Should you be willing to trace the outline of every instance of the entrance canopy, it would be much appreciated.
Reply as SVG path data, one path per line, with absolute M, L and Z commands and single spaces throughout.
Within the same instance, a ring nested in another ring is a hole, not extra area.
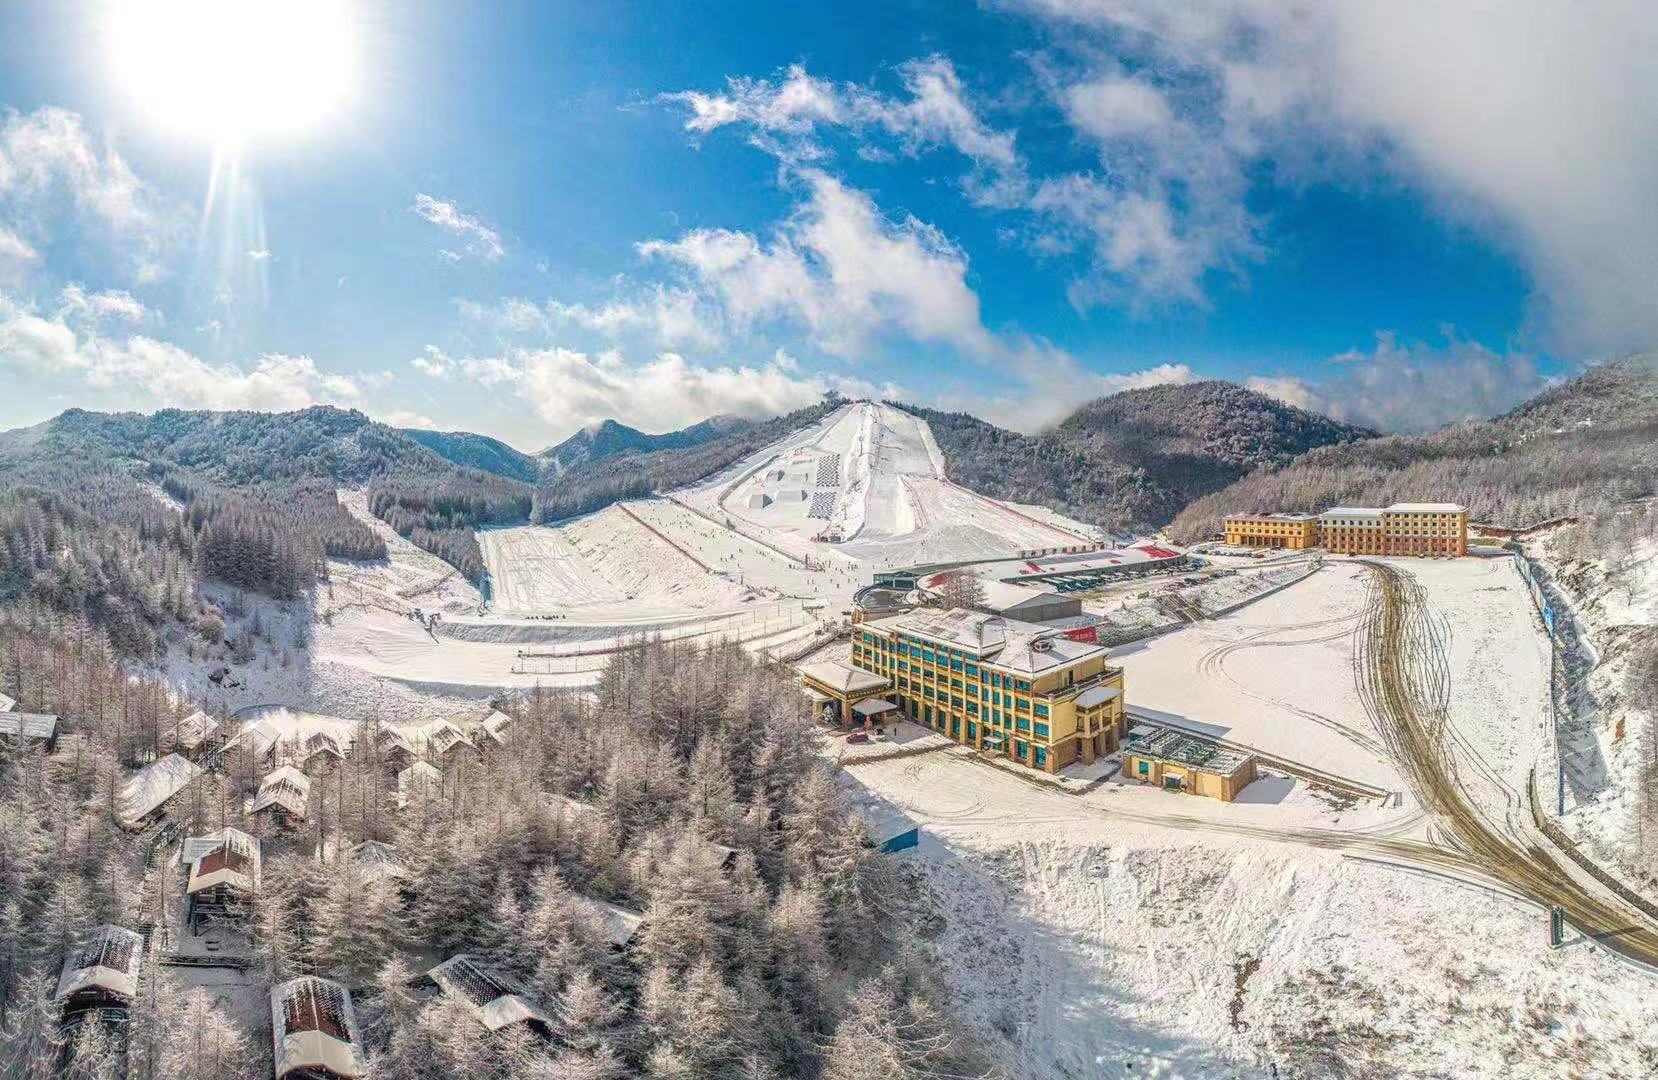
M 897 706 L 892 702 L 879 698 L 871 698 L 856 703 L 853 707 L 853 713 L 861 717 L 867 717 L 876 716 L 887 712 L 896 710 Z

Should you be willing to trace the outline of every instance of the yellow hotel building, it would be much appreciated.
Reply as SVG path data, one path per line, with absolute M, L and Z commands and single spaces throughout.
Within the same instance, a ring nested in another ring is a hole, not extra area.
M 1225 542 L 1230 545 L 1261 548 L 1306 549 L 1317 546 L 1319 537 L 1319 518 L 1314 514 L 1278 514 L 1234 514 L 1225 518 Z
M 855 627 L 850 660 L 855 669 L 887 679 L 899 708 L 909 719 L 964 744 L 1051 773 L 1077 761 L 1088 763 L 1117 750 L 1126 732 L 1122 669 L 1108 664 L 1106 647 L 1073 640 L 1049 627 L 966 610 L 920 609 L 909 613 L 863 623 Z
M 1292 514 L 1241 514 L 1225 518 L 1225 542 L 1234 546 L 1299 549 L 1321 546 L 1333 554 L 1366 555 L 1466 556 L 1468 514 L 1464 507 L 1450 503 L 1397 503 L 1384 508 L 1362 507 L 1335 507 L 1318 515 Z

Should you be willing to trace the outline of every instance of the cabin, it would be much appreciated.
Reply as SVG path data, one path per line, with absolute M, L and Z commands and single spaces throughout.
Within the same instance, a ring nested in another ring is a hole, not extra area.
M 217 745 L 222 728 L 222 723 L 202 710 L 197 710 L 179 722 L 172 734 L 174 751 L 192 760 L 199 760 L 203 753 Z
M 66 1026 L 78 1025 L 90 1014 L 112 1013 L 123 1017 L 136 993 L 145 944 L 138 933 L 119 926 L 105 924 L 88 933 L 80 943 L 69 951 L 62 969 L 56 995 Z
M 515 724 L 514 718 L 492 709 L 477 726 L 473 733 L 474 741 L 480 743 L 488 742 L 498 746 L 506 746 L 511 727 Z
M 188 838 L 183 845 L 182 860 L 189 866 L 185 893 L 188 900 L 188 923 L 193 934 L 205 922 L 238 918 L 243 914 L 245 902 L 258 890 L 262 862 L 261 847 L 258 838 L 233 828 L 227 827 L 211 834 Z
M 368 884 L 377 884 L 385 882 L 400 882 L 408 876 L 405 867 L 398 861 L 396 848 L 392 845 L 374 840 L 366 840 L 352 847 L 349 853 L 358 870 L 362 880 Z
M 417 761 L 397 774 L 397 803 L 400 808 L 405 807 L 412 801 L 424 802 L 441 796 L 443 775 L 441 770 L 426 761 Z
M 201 766 L 179 754 L 172 753 L 140 769 L 122 788 L 117 797 L 116 814 L 121 824 L 128 829 L 139 828 L 159 814 L 165 804 L 187 788 L 205 772 Z
M 362 1041 L 349 989 L 339 983 L 315 976 L 302 976 L 274 986 L 270 992 L 271 1021 L 275 1080 L 350 1080 L 365 1075 L 366 1068 Z
M 641 928 L 645 918 L 643 913 L 590 897 L 582 897 L 593 913 L 596 923 L 602 928 L 605 940 L 613 950 L 625 950 Z
M 59 720 L 57 715 L 19 712 L 10 709 L 0 712 L 0 735 L 22 743 L 42 746 L 47 753 L 55 752 L 57 744 Z
M 302 823 L 306 817 L 311 779 L 292 765 L 283 765 L 264 776 L 249 811 L 252 816 L 268 818 L 275 827 L 289 827 Z
M 3 693 L 0 693 L 0 713 L 9 712 L 14 711 L 16 704 L 15 699 Z
M 487 1030 L 494 1032 L 515 1024 L 525 1024 L 535 1033 L 545 1036 L 551 1033 L 551 1023 L 543 1012 L 519 993 L 512 982 L 484 967 L 470 954 L 458 954 L 428 971 L 444 994 L 466 1007 Z

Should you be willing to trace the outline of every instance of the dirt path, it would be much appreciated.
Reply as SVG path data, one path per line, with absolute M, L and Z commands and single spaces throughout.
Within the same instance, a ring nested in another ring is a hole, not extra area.
M 1561 907 L 1572 924 L 1618 953 L 1649 963 L 1658 963 L 1658 931 L 1641 914 L 1607 901 L 1578 881 L 1537 835 L 1516 822 L 1525 812 L 1524 797 L 1514 792 L 1457 735 L 1448 718 L 1451 687 L 1442 622 L 1426 602 L 1422 588 L 1409 572 L 1392 565 L 1365 563 L 1380 601 L 1366 630 L 1361 635 L 1357 662 L 1360 690 L 1394 760 L 1400 765 L 1422 805 L 1435 815 L 1451 844 L 1465 853 L 1472 865 L 1516 892 L 1542 905 Z M 1478 806 L 1467 787 L 1473 776 L 1504 791 L 1509 798 L 1509 819 L 1496 820 Z

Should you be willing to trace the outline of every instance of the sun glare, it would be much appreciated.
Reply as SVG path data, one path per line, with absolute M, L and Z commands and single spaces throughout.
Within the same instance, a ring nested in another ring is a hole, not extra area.
M 349 0 L 114 0 L 108 27 L 118 85 L 138 109 L 159 124 L 227 146 L 265 137 L 292 136 L 316 129 L 348 105 L 355 73 L 355 45 Z

